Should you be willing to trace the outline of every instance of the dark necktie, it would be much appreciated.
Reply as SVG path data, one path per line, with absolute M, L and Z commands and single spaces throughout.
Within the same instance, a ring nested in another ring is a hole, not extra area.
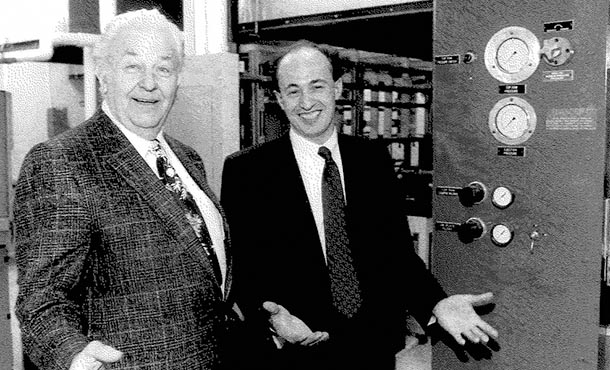
M 361 298 L 359 284 L 349 246 L 345 216 L 345 203 L 342 185 L 338 167 L 332 158 L 330 150 L 322 145 L 317 153 L 325 159 L 325 164 L 322 177 L 322 198 L 327 260 L 333 304 L 340 313 L 351 318 L 358 310 L 361 304 Z
M 191 194 L 187 190 L 182 181 L 168 160 L 165 151 L 160 145 L 159 141 L 154 139 L 152 150 L 156 157 L 156 163 L 158 172 L 166 188 L 170 190 L 181 206 L 189 223 L 195 232 L 207 256 L 211 262 L 215 276 L 219 284 L 223 281 L 219 264 L 208 229 L 197 205 Z

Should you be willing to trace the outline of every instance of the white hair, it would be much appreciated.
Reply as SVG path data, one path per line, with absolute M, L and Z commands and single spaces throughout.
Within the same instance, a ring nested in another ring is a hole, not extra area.
M 181 69 L 184 61 L 184 35 L 176 25 L 156 9 L 141 9 L 120 14 L 114 17 L 105 27 L 101 37 L 95 45 L 93 51 L 96 75 L 103 86 L 102 76 L 110 62 L 109 58 L 112 50 L 111 46 L 113 41 L 120 32 L 126 27 L 139 24 L 154 25 L 168 31 L 174 42 L 177 53 L 179 70 Z

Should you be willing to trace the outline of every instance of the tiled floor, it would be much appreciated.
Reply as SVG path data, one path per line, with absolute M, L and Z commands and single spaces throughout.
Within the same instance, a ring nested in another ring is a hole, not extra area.
M 429 337 L 426 343 L 420 344 L 416 336 L 421 338 L 425 338 L 424 331 L 414 318 L 408 315 L 405 323 L 407 331 L 413 334 L 406 337 L 405 344 L 405 348 L 396 355 L 396 370 L 431 370 L 431 357 L 432 351 Z
M 431 346 L 429 341 L 424 344 L 419 344 L 416 338 L 412 337 L 408 337 L 406 347 L 397 354 L 396 370 L 431 370 Z
M 405 348 L 397 354 L 396 370 L 431 370 L 431 347 L 430 342 L 423 344 L 418 344 L 417 339 L 408 336 L 406 343 L 407 343 Z M 608 329 L 608 335 L 600 335 L 599 340 L 599 347 L 598 370 L 610 370 L 610 329 Z

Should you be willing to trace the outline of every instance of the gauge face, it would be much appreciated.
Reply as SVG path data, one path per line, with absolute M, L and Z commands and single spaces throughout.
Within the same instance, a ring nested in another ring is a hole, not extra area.
M 509 227 L 503 224 L 498 224 L 492 227 L 491 234 L 491 238 L 493 243 L 497 245 L 502 246 L 506 246 L 512 241 L 513 237 L 513 233 Z
M 507 83 L 514 83 L 522 81 L 531 76 L 537 68 L 540 61 L 540 44 L 536 36 L 530 31 L 522 27 L 510 26 L 499 31 L 491 37 L 486 46 L 485 53 L 485 64 L 488 71 L 493 77 L 502 82 Z
M 509 38 L 500 44 L 496 52 L 497 65 L 506 73 L 512 74 L 520 72 L 529 62 L 529 49 L 526 43 L 522 40 L 518 38 Z
M 499 133 L 510 139 L 516 139 L 522 136 L 529 128 L 527 112 L 519 106 L 514 104 L 509 104 L 504 106 L 498 111 L 495 124 Z
M 498 208 L 504 209 L 511 205 L 514 200 L 514 196 L 512 192 L 507 188 L 503 186 L 500 186 L 493 190 L 492 197 L 492 204 Z
M 536 125 L 536 115 L 532 106 L 523 99 L 518 97 L 510 97 L 503 99 L 496 103 L 490 112 L 489 117 L 489 129 L 493 136 L 499 141 L 505 144 L 512 145 L 521 144 L 530 138 L 534 132 Z

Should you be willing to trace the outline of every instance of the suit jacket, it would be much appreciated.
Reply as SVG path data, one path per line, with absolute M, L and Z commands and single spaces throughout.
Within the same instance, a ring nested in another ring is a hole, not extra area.
M 123 360 L 106 368 L 170 369 L 217 369 L 221 355 L 220 343 L 225 333 L 229 305 L 214 277 L 212 267 L 179 205 L 128 140 L 101 110 L 78 127 L 33 148 L 24 161 L 16 188 L 14 211 L 15 218 L 19 292 L 16 309 L 21 325 L 25 353 L 42 369 L 68 369 L 73 357 L 90 341 L 99 340 L 124 352 Z M 220 209 L 216 198 L 207 184 L 203 163 L 194 150 L 167 136 L 168 143 L 194 180 Z M 230 294 L 232 263 L 227 252 L 228 269 L 225 295 Z
M 279 368 L 379 369 L 394 368 L 394 354 L 404 346 L 406 309 L 425 327 L 436 303 L 447 296 L 415 253 L 405 213 L 396 191 L 395 177 L 388 153 L 384 148 L 368 140 L 339 135 L 339 147 L 342 159 L 346 194 L 346 214 L 350 246 L 362 288 L 363 304 L 358 315 L 349 321 L 339 317 L 332 307 L 327 270 L 314 219 L 289 138 L 287 134 L 277 140 L 231 155 L 226 159 L 223 174 L 221 198 L 232 232 L 235 269 L 235 294 L 248 319 L 257 316 L 262 301 L 269 300 L 283 305 L 293 314 L 300 318 L 313 330 L 329 331 L 330 341 L 314 349 L 290 348 L 275 351 Z M 268 357 L 257 368 L 271 367 Z

